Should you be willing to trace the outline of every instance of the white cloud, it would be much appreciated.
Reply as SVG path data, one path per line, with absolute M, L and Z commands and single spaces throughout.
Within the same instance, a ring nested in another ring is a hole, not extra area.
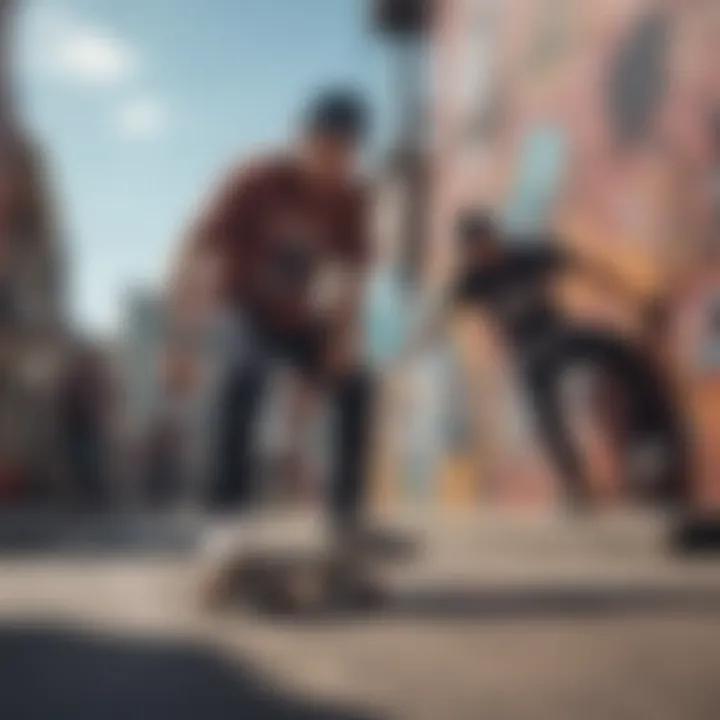
M 159 97 L 142 91 L 145 73 L 139 50 L 129 41 L 110 28 L 90 21 L 48 0 L 40 0 L 46 4 L 29 5 L 23 28 L 23 60 L 28 70 L 44 78 L 70 86 L 78 86 L 97 91 L 112 91 L 97 98 L 95 94 L 88 96 L 104 104 L 117 96 L 121 90 L 127 98 L 110 109 L 105 105 L 104 111 L 111 118 L 112 128 L 121 138 L 135 140 L 152 140 L 162 136 L 168 128 L 169 114 L 164 101 Z
M 40 6 L 29 19 L 29 25 L 26 41 L 28 60 L 32 67 L 46 75 L 66 82 L 95 87 L 115 86 L 127 82 L 137 74 L 140 65 L 138 53 L 132 44 L 117 35 L 109 28 L 92 24 L 58 9 Z
M 158 98 L 151 96 L 136 96 L 123 103 L 118 109 L 116 119 L 118 132 L 125 138 L 135 140 L 146 140 L 155 139 L 163 134 L 167 130 L 168 113 L 164 103 Z

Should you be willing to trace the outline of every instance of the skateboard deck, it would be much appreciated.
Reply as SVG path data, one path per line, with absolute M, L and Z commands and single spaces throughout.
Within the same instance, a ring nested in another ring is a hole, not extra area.
M 402 560 L 411 544 L 409 538 L 387 536 L 378 542 L 371 536 L 364 540 L 349 540 L 307 524 L 271 522 L 238 527 L 234 539 L 225 539 L 223 547 L 210 553 L 201 575 L 201 601 L 208 610 L 245 608 L 264 614 L 308 615 L 349 610 L 367 610 L 381 607 L 387 595 L 388 574 L 392 567 Z

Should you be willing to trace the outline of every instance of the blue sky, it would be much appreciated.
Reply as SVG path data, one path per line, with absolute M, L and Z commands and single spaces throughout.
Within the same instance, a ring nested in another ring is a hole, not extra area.
M 368 32 L 366 0 L 63 0 L 24 0 L 18 28 L 18 86 L 23 115 L 47 150 L 70 256 L 71 309 L 80 324 L 92 330 L 111 332 L 120 316 L 124 293 L 134 285 L 159 282 L 180 232 L 219 169 L 247 152 L 285 140 L 304 98 L 320 85 L 351 80 L 367 90 L 379 108 L 383 106 L 387 59 L 379 43 Z

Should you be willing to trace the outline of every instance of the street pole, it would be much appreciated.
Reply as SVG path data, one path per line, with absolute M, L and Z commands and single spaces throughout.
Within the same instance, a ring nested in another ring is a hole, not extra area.
M 390 157 L 401 187 L 402 208 L 401 217 L 401 271 L 408 290 L 415 291 L 422 281 L 424 259 L 426 248 L 427 216 L 427 175 L 425 142 L 427 110 L 424 101 L 424 91 L 427 85 L 425 66 L 426 36 L 430 26 L 433 3 L 429 0 L 375 0 L 373 8 L 373 26 L 387 41 L 394 53 L 393 96 L 396 100 L 397 126 Z

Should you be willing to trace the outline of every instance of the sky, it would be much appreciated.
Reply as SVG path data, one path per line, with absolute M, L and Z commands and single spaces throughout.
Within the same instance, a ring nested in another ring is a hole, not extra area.
M 89 332 L 113 333 L 118 324 L 128 289 L 160 284 L 182 230 L 222 169 L 244 156 L 285 141 L 291 136 L 293 123 L 308 96 L 320 87 L 349 81 L 362 87 L 377 106 L 382 128 L 388 59 L 380 41 L 369 32 L 367 0 L 60 0 L 23 0 L 15 31 L 17 65 L 15 79 L 21 115 L 46 151 L 69 258 L 70 309 L 77 322 Z

